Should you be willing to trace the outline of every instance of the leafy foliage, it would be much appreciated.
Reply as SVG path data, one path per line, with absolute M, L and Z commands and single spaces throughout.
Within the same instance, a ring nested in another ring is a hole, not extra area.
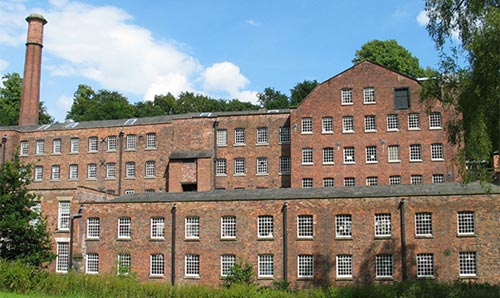
M 384 41 L 378 40 L 374 40 L 366 43 L 358 50 L 356 51 L 354 59 L 351 61 L 354 63 L 358 63 L 364 60 L 370 60 L 402 73 L 416 78 L 424 76 L 425 72 L 420 66 L 418 58 L 414 57 L 406 48 L 398 44 L 396 40 L 388 40 Z
M 0 126 L 5 126 L 18 125 L 20 108 L 20 104 L 23 80 L 18 73 L 5 74 L 2 78 L 3 87 L 0 87 Z M 39 111 L 39 123 L 44 124 L 53 123 L 53 117 L 48 114 L 43 102 L 40 102 Z
M 311 81 L 309 80 L 305 80 L 302 82 L 298 83 L 290 90 L 291 94 L 290 99 L 290 106 L 295 107 L 293 106 L 298 106 L 309 94 L 318 84 L 319 83 L 315 80 Z
M 425 95 L 440 95 L 444 103 L 458 111 L 460 115 L 452 119 L 448 128 L 450 139 L 455 143 L 460 144 L 464 143 L 465 147 L 461 150 L 464 160 L 469 160 L 476 163 L 489 159 L 492 151 L 500 150 L 500 10 L 498 0 L 426 0 L 426 11 L 430 19 L 427 28 L 440 52 L 440 72 L 435 74 L 432 78 L 437 82 L 424 85 Z M 469 65 L 464 67 L 459 61 L 462 56 L 466 57 Z
M 290 104 L 287 96 L 279 91 L 274 90 L 274 88 L 268 87 L 269 88 L 265 88 L 263 92 L 257 94 L 259 104 L 266 109 L 281 109 L 288 108 Z
M 39 213 L 31 209 L 38 202 L 38 197 L 34 194 L 28 191 L 27 187 L 30 183 L 31 171 L 31 167 L 22 164 L 18 156 L 14 155 L 13 159 L 5 163 L 0 171 L 0 259 L 9 260 L 20 260 L 24 262 L 38 267 L 52 260 L 54 256 L 51 251 L 51 243 L 45 220 Z
M 231 273 L 223 278 L 223 282 L 224 286 L 229 287 L 236 284 L 243 285 L 253 285 L 254 283 L 253 279 L 254 273 L 252 265 L 250 263 L 241 261 L 235 264 L 231 268 Z

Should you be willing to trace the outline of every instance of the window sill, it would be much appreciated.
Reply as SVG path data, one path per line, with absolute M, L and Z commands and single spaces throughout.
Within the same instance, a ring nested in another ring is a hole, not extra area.
M 227 177 L 227 174 L 216 174 L 216 177 Z
M 301 134 L 304 135 L 313 135 L 313 134 L 312 130 L 311 132 L 303 132 L 302 130 Z
M 362 104 L 367 105 L 373 105 L 377 103 L 375 102 L 365 102 Z
M 123 179 L 128 180 L 133 180 L 137 178 L 135 177 L 126 177 Z
M 43 182 L 43 180 L 33 180 L 34 183 L 39 183 Z
M 401 160 L 395 160 L 393 161 L 388 161 L 388 163 L 401 163 Z
M 353 134 L 356 132 L 354 131 L 344 131 L 341 133 L 346 134 Z
M 279 142 L 278 145 L 290 145 L 290 142 Z
M 229 145 L 225 144 L 217 144 L 218 149 L 219 148 L 222 147 L 226 147 Z
M 334 132 L 332 131 L 323 131 L 322 134 L 329 135 L 334 134 Z
M 67 180 L 69 181 L 78 181 L 78 178 L 71 178 L 69 179 Z
M 470 279 L 475 280 L 479 278 L 477 275 L 472 275 L 468 276 L 466 275 L 462 275 L 464 276 L 459 276 L 459 279 L 463 280 L 466 279 Z
M 343 162 L 344 165 L 354 165 L 357 163 L 353 162 Z
M 445 160 L 443 159 L 431 159 L 431 161 L 436 162 L 442 162 Z
M 387 132 L 399 132 L 399 129 L 387 129 Z
M 77 155 L 80 153 L 78 152 L 71 152 L 68 154 L 73 155 Z
M 125 149 L 125 152 L 134 152 L 137 150 L 135 149 Z
M 246 175 L 247 174 L 242 174 L 238 173 L 237 175 L 235 172 L 234 176 L 237 177 L 245 177 Z
M 200 279 L 200 276 L 199 275 L 193 276 L 195 275 L 191 276 L 184 276 L 184 279 Z
M 156 176 L 144 176 L 144 179 L 156 179 Z
M 366 161 L 366 164 L 378 164 L 378 161 Z
M 442 127 L 430 127 L 429 130 L 442 130 Z
M 152 151 L 157 150 L 157 147 L 149 147 L 148 149 L 148 147 L 143 150 L 148 151 Z
M 232 146 L 235 147 L 243 147 L 247 145 L 244 143 L 236 143 Z
M 408 128 L 408 131 L 421 131 L 421 128 Z
M 257 173 L 256 176 L 269 176 L 269 173 Z
M 93 154 L 98 153 L 98 151 L 89 151 L 86 153 Z
M 305 166 L 312 166 L 315 164 L 313 163 L 303 163 L 300 165 Z
M 118 151 L 115 149 L 111 150 L 107 150 L 107 153 L 114 153 Z
M 90 181 L 97 181 L 97 178 L 88 178 L 85 180 Z
M 256 146 L 269 146 L 269 143 L 257 143 Z
M 332 162 L 323 162 L 323 165 L 333 165 L 336 163 Z
M 377 130 L 365 130 L 365 133 L 377 133 Z
M 105 180 L 116 180 L 116 177 L 106 177 Z
M 433 276 L 417 276 L 417 280 L 435 280 L 435 277 Z
M 349 103 L 341 103 L 341 106 L 352 106 L 353 104 L 353 102 Z

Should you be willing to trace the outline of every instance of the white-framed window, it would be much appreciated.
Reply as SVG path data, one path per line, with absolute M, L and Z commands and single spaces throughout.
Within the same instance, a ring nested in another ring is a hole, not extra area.
M 217 129 L 217 137 L 216 135 L 217 142 L 217 146 L 227 146 L 227 130 L 225 129 Z
M 377 147 L 375 146 L 367 146 L 365 149 L 366 163 L 376 163 L 378 162 L 378 158 Z
M 363 93 L 364 100 L 364 104 L 374 104 L 375 102 L 375 91 L 373 87 L 366 87 L 368 88 L 364 88 Z
M 246 137 L 245 128 L 236 128 L 235 131 L 235 135 L 234 144 L 237 145 L 245 145 L 246 141 Z
M 236 261 L 236 256 L 231 254 L 224 254 L 226 255 L 221 255 L 221 273 L 220 273 L 222 277 L 228 276 L 232 274 L 232 267 L 235 265 Z
M 87 170 L 87 178 L 90 179 L 96 179 L 97 175 L 97 165 L 93 163 L 89 164 L 88 163 Z
M 413 184 L 421 184 L 423 183 L 423 179 L 422 175 L 411 175 L 410 179 L 410 183 Z
M 51 170 L 51 180 L 60 180 L 60 165 L 52 165 Z
M 145 166 L 145 177 L 155 177 L 156 175 L 156 165 L 155 161 L 146 161 Z
M 257 174 L 262 174 L 260 175 L 268 174 L 268 161 L 266 157 L 261 157 L 257 158 Z
M 430 278 L 434 277 L 434 257 L 432 253 L 424 253 L 420 254 L 417 254 L 416 258 L 417 270 L 417 277 L 420 278 Z
M 131 238 L 131 218 L 129 217 L 122 217 L 118 218 L 118 238 L 124 238 L 126 239 Z
M 257 144 L 268 144 L 268 128 L 266 127 L 259 127 L 261 128 L 257 128 Z
M 410 154 L 410 161 L 422 161 L 422 157 L 421 146 L 420 144 L 412 144 L 409 146 Z
M 398 115 L 396 114 L 390 114 L 388 115 L 387 116 L 387 130 L 390 131 L 398 131 L 399 129 L 399 124 Z
M 150 259 L 150 276 L 163 276 L 165 268 L 164 267 L 164 255 L 162 254 L 151 254 Z
M 334 178 L 328 177 L 327 178 L 323 178 L 323 187 L 334 187 Z
M 473 211 L 461 211 L 457 213 L 457 229 L 458 235 L 474 235 L 475 233 L 475 216 Z
M 353 260 L 352 255 L 337 255 L 336 258 L 336 274 L 337 278 L 352 278 L 353 274 L 353 267 L 352 262 Z
M 376 278 L 392 278 L 393 276 L 393 256 L 389 254 L 379 254 L 381 255 L 376 255 Z
M 388 162 L 400 162 L 400 146 L 398 145 L 389 145 L 388 148 Z
M 344 180 L 344 186 L 348 187 L 355 186 L 355 178 L 353 177 L 345 177 Z
M 195 216 L 185 217 L 185 238 L 188 239 L 199 239 L 200 237 L 200 218 Z
M 135 134 L 130 134 L 126 136 L 126 150 L 135 150 L 136 148 L 137 139 Z
M 334 148 L 330 147 L 326 147 L 328 148 L 323 148 L 323 164 L 333 164 L 334 162 Z
M 88 151 L 91 152 L 97 152 L 98 150 L 98 138 L 97 136 L 93 136 L 88 138 Z
M 274 273 L 274 255 L 270 254 L 261 254 L 263 255 L 258 255 L 258 277 L 270 278 L 273 277 Z
M 313 178 L 302 178 L 302 188 L 312 188 L 313 186 Z
M 313 255 L 298 255 L 298 278 L 313 278 L 314 274 L 314 260 Z
M 117 178 L 116 177 L 116 163 L 107 163 L 106 166 L 106 178 L 111 179 Z
M 466 277 L 471 276 L 476 276 L 477 274 L 476 252 L 460 252 L 459 255 L 459 275 L 462 276 Z
M 290 142 L 290 127 L 280 127 L 279 134 L 279 142 L 282 144 L 289 144 Z
M 378 237 L 390 237 L 392 234 L 391 213 L 382 213 L 380 214 L 375 214 L 375 236 Z
M 78 153 L 80 145 L 79 147 L 80 142 L 79 138 L 71 138 L 70 141 L 70 153 Z
M 86 255 L 86 273 L 89 274 L 98 274 L 99 272 L 99 255 L 95 253 L 90 253 Z
M 191 254 L 187 254 L 185 257 L 185 276 L 189 276 L 198 277 L 200 274 L 200 259 L 199 255 Z
M 62 143 L 61 139 L 53 139 L 52 150 L 53 148 L 53 154 L 61 154 L 62 150 Z
M 155 149 L 157 147 L 156 138 L 156 133 L 147 133 L 146 136 L 146 149 Z
M 307 117 L 301 119 L 301 133 L 305 134 L 309 134 L 313 132 L 313 128 L 312 119 L 313 118 Z
M 285 175 L 290 174 L 291 170 L 290 161 L 290 157 L 280 157 L 280 174 L 281 174 Z
M 263 216 L 258 216 L 258 238 L 273 238 L 273 227 L 274 229 L 273 222 L 273 216 L 265 215 Z
M 341 104 L 344 105 L 352 105 L 353 103 L 352 89 L 342 89 L 341 92 Z
M 344 163 L 347 164 L 354 164 L 355 162 L 355 148 L 353 147 L 344 147 L 343 150 Z
M 418 236 L 430 237 L 433 233 L 432 222 L 432 213 L 428 212 L 420 212 L 415 214 L 415 235 Z
M 59 201 L 58 206 L 58 230 L 69 230 L 70 218 L 70 201 Z
M 440 112 L 433 112 L 429 114 L 429 125 L 430 129 L 442 129 L 442 125 L 441 114 Z
M 369 186 L 373 186 L 378 185 L 378 177 L 374 176 L 370 176 L 366 178 L 366 185 Z
M 43 155 L 45 150 L 45 144 L 44 140 L 37 140 L 36 143 L 36 149 L 35 153 L 38 155 Z
M 117 257 L 117 274 L 120 275 L 128 275 L 131 271 L 131 258 L 130 254 L 118 254 Z
M 234 174 L 237 175 L 244 175 L 246 174 L 245 159 L 246 158 L 236 158 L 234 161 Z
M 126 189 L 124 192 L 125 195 L 131 194 L 135 194 L 133 193 L 137 192 L 133 189 Z
M 366 115 L 364 118 L 365 128 L 365 132 L 374 132 L 377 130 L 376 127 L 376 119 L 375 115 Z
M 69 242 L 57 242 L 56 246 L 56 255 L 57 253 L 56 260 L 56 272 L 61 273 L 67 273 L 69 269 Z
M 432 182 L 433 184 L 437 184 L 444 183 L 444 175 L 442 174 L 433 174 L 432 177 Z
M 163 239 L 165 236 L 165 218 L 163 217 L 152 217 L 151 220 L 151 238 L 156 239 Z
M 397 185 L 401 184 L 401 176 L 397 175 L 391 175 L 389 178 L 389 185 Z
M 343 119 L 342 123 L 343 133 L 353 133 L 354 131 L 354 120 L 353 116 L 344 116 Z
M 439 161 L 444 160 L 443 151 L 443 145 L 440 143 L 434 143 L 436 144 L 431 144 L 431 160 L 435 161 Z
M 23 156 L 27 156 L 29 153 L 29 142 L 27 141 L 21 141 L 20 144 L 20 155 Z
M 76 164 L 71 164 L 69 167 L 69 180 L 77 180 L 78 178 L 78 165 Z
M 412 113 L 408 114 L 408 129 L 411 130 L 419 130 L 420 128 L 420 114 L 418 113 Z
M 323 117 L 322 120 L 322 133 L 333 133 L 333 118 L 331 117 Z
M 38 202 L 34 202 L 34 206 L 33 204 L 29 209 L 35 214 L 39 216 L 42 214 L 42 210 L 41 203 L 39 200 Z M 29 224 L 32 226 L 38 226 L 40 223 L 40 217 L 29 220 Z
M 302 164 L 305 165 L 309 165 L 314 163 L 313 160 L 313 149 L 311 148 L 303 148 L 302 151 Z
M 219 176 L 226 176 L 227 174 L 227 163 L 226 159 L 220 158 L 216 160 L 216 175 Z
M 341 215 L 336 215 L 335 219 L 336 233 L 336 237 L 341 238 L 348 238 L 352 237 L 352 215 L 348 214 L 339 214 Z
M 300 238 L 313 238 L 314 234 L 313 221 L 313 215 L 299 215 L 297 218 L 297 237 Z
M 225 216 L 221 217 L 221 238 L 226 239 L 232 239 L 236 238 L 236 217 L 234 216 Z
M 136 171 L 135 162 L 126 162 L 125 167 L 126 172 L 125 173 L 125 177 L 128 178 L 135 178 L 136 176 Z
M 88 218 L 87 221 L 87 238 L 94 239 L 98 239 L 100 236 L 100 219 L 98 218 Z
M 107 137 L 107 151 L 116 151 L 117 149 L 117 136 L 113 135 Z

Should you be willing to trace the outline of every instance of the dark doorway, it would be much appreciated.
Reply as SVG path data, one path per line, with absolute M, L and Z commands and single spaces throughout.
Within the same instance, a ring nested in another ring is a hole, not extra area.
M 197 184 L 195 183 L 192 183 L 188 184 L 182 184 L 183 193 L 184 192 L 196 192 L 197 190 Z

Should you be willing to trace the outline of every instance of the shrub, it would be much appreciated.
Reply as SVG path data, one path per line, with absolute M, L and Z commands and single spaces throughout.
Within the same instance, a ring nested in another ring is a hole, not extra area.
M 234 284 L 254 285 L 253 279 L 254 273 L 252 265 L 249 263 L 244 261 L 240 261 L 231 267 L 231 272 L 228 276 L 224 277 L 223 282 L 224 286 L 229 287 Z

